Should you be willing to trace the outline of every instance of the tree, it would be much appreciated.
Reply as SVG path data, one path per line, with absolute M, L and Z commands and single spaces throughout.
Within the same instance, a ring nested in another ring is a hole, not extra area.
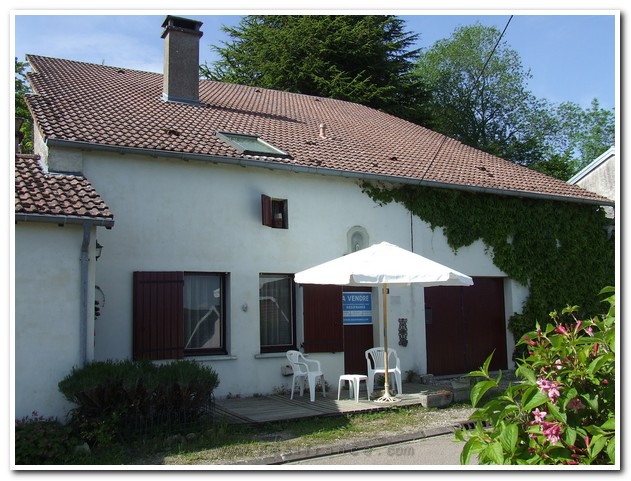
M 549 149 L 557 154 L 566 158 L 572 169 L 572 174 L 576 173 L 608 149 L 615 144 L 615 118 L 614 111 L 601 108 L 598 100 L 594 98 L 589 108 L 583 109 L 577 104 L 572 102 L 564 102 L 553 108 L 552 106 L 555 125 L 554 135 L 549 136 Z
M 531 73 L 523 68 L 518 53 L 507 46 L 506 42 L 500 41 L 501 33 L 494 27 L 476 25 L 457 28 L 449 39 L 440 40 L 420 56 L 416 71 L 430 89 L 431 97 L 427 105 L 430 127 L 466 144 L 515 162 L 529 165 L 542 159 L 544 155 L 540 131 L 536 126 L 541 121 L 545 103 L 537 99 L 525 88 Z
M 417 106 L 427 98 L 420 79 L 412 73 L 419 51 L 409 49 L 419 35 L 405 32 L 403 20 L 387 15 L 254 15 L 244 17 L 236 28 L 222 27 L 231 39 L 221 47 L 215 47 L 221 59 L 210 66 L 206 63 L 200 67 L 202 77 L 210 79 L 351 101 L 366 105 L 418 123 L 423 122 Z
M 26 78 L 26 70 L 28 67 L 28 62 L 19 62 L 15 57 L 15 117 L 25 119 L 20 129 L 23 134 L 22 147 L 22 153 L 33 152 L 33 126 L 32 117 L 24 99 L 24 95 L 32 92 Z

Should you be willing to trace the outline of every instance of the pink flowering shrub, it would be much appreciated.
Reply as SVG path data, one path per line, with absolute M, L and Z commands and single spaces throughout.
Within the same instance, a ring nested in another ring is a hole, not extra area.
M 468 464 L 474 454 L 480 464 L 569 465 L 587 464 L 596 465 L 615 464 L 615 296 L 613 287 L 602 289 L 601 294 L 611 294 L 604 301 L 609 304 L 608 312 L 587 321 L 576 318 L 577 306 L 567 307 L 560 316 L 556 311 L 549 314 L 553 322 L 542 329 L 537 323 L 536 330 L 525 335 L 517 344 L 527 346 L 528 356 L 517 362 L 516 375 L 518 381 L 503 390 L 498 388 L 502 373 L 495 379 L 490 376 L 488 370 L 492 354 L 480 369 L 468 375 L 484 378 L 471 389 L 472 406 L 477 407 L 471 419 L 478 421 L 472 431 L 462 429 L 456 432 L 457 439 L 465 443 L 461 456 L 461 464 Z M 491 396 L 492 390 L 499 390 L 500 395 Z

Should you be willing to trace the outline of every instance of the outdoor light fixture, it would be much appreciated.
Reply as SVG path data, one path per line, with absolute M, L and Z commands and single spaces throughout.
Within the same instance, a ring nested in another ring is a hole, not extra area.
M 97 240 L 96 243 L 95 255 L 95 259 L 97 260 L 100 258 L 102 251 L 103 247 Z

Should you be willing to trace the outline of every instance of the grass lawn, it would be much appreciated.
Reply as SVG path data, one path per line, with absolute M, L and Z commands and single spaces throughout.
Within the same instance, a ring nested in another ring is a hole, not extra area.
M 389 434 L 400 434 L 441 426 L 451 426 L 454 422 L 466 420 L 471 405 L 456 404 L 444 409 L 428 409 L 421 406 L 397 407 L 385 411 L 329 417 L 319 417 L 293 421 L 270 423 L 259 426 L 238 425 L 218 423 L 186 433 L 148 437 L 142 440 L 114 444 L 93 448 L 90 454 L 74 455 L 65 461 L 63 465 L 213 465 L 230 464 L 253 458 L 261 458 L 301 450 L 347 443 L 358 440 L 369 440 Z

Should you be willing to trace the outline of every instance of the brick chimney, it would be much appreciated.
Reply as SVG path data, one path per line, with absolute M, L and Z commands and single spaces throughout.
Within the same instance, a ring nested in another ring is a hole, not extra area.
M 200 30 L 202 22 L 169 15 L 164 21 L 162 25 L 164 29 L 162 36 L 164 40 L 164 69 L 163 100 L 195 104 L 199 102 L 199 40 L 203 34 Z

